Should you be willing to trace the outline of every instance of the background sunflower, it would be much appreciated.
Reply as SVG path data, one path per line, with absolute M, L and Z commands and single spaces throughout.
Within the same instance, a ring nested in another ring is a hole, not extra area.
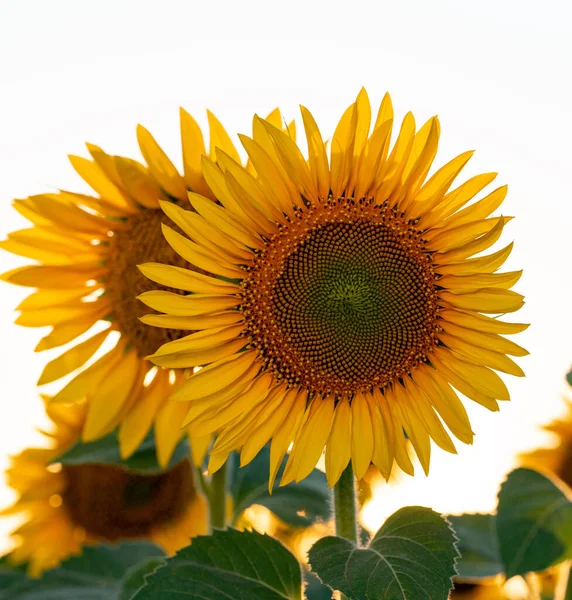
M 71 555 L 79 553 L 84 545 L 105 541 L 112 542 L 125 539 L 149 539 L 171 554 L 188 543 L 190 537 L 207 533 L 208 528 L 207 507 L 204 498 L 195 488 L 194 469 L 187 458 L 157 475 L 130 471 L 116 465 L 94 464 L 63 465 L 57 462 L 57 458 L 79 441 L 88 411 L 87 403 L 81 402 L 71 405 L 46 403 L 46 412 L 53 425 L 45 434 L 47 443 L 43 447 L 29 448 L 12 458 L 7 474 L 7 482 L 18 494 L 17 500 L 2 512 L 2 516 L 18 516 L 23 523 L 12 532 L 12 541 L 15 547 L 9 556 L 9 561 L 15 564 L 25 563 L 31 576 L 35 577 L 57 565 Z
M 82 437 L 85 442 L 98 438 L 117 428 L 122 456 L 127 457 L 133 453 L 154 425 L 159 463 L 166 465 L 181 435 L 180 429 L 171 423 L 180 423 L 186 411 L 185 407 L 165 401 L 186 375 L 181 371 L 155 369 L 144 357 L 166 341 L 179 339 L 184 333 L 169 327 L 148 327 L 138 319 L 147 311 L 136 299 L 137 294 L 157 288 L 135 266 L 148 260 L 172 262 L 180 266 L 188 265 L 164 241 L 160 226 L 167 219 L 159 208 L 161 201 L 174 206 L 187 202 L 187 191 L 193 190 L 214 198 L 200 170 L 201 157 L 207 154 L 201 131 L 196 121 L 181 108 L 180 123 L 184 172 L 182 176 L 148 131 L 140 125 L 136 130 L 139 146 L 147 166 L 126 157 L 108 155 L 99 147 L 87 144 L 92 159 L 70 156 L 73 167 L 98 195 L 92 196 L 65 191 L 34 196 L 13 202 L 15 209 L 32 222 L 32 227 L 13 232 L 0 245 L 5 250 L 36 260 L 37 264 L 18 268 L 4 274 L 1 278 L 13 284 L 36 288 L 18 307 L 17 324 L 29 327 L 53 326 L 51 332 L 40 341 L 35 351 L 49 350 L 70 343 L 75 344 L 45 366 L 38 383 L 43 386 L 73 373 L 72 379 L 51 399 L 54 403 L 87 400 L 87 412 Z M 238 154 L 225 130 L 213 114 L 208 112 L 210 135 L 210 155 L 214 156 L 216 146 L 239 161 Z M 195 438 L 191 441 L 195 458 L 200 463 L 211 438 Z M 268 118 L 281 127 L 280 111 L 273 111 Z M 85 365 L 103 347 L 108 350 L 95 361 Z M 202 328 L 199 322 L 184 324 L 192 330 Z M 96 333 L 91 328 L 100 323 Z

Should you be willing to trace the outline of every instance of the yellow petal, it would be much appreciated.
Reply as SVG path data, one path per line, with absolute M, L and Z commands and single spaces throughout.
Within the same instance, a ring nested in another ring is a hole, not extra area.
M 428 240 L 431 247 L 440 252 L 444 252 L 461 247 L 475 240 L 494 229 L 495 225 L 499 222 L 507 223 L 513 217 L 498 217 L 472 222 L 449 229 L 443 228 L 435 229 L 427 232 L 423 235 Z
M 389 479 L 392 469 L 394 458 L 394 450 L 393 433 L 390 424 L 383 418 L 380 407 L 380 403 L 377 397 L 382 394 L 376 387 L 373 395 L 367 393 L 365 396 L 368 402 L 372 423 L 372 427 L 374 438 L 374 445 L 372 459 L 373 464 L 378 468 L 386 480 Z
M 472 430 L 467 412 L 463 404 L 444 377 L 441 376 L 438 371 L 427 366 L 423 366 L 412 373 L 413 379 L 420 387 L 452 433 L 461 441 L 467 444 L 472 444 L 474 435 Z
M 134 201 L 147 208 L 153 209 L 157 209 L 159 200 L 166 198 L 156 180 L 151 176 L 146 168 L 136 161 L 118 156 L 115 159 L 115 165 L 124 189 Z
M 391 98 L 389 93 L 386 93 L 383 98 L 379 108 L 374 126 L 374 131 L 383 125 L 383 124 L 393 120 L 394 116 L 393 108 Z
M 349 402 L 347 398 L 343 397 L 338 403 L 336 407 L 331 431 L 326 446 L 326 454 L 325 458 L 327 479 L 330 488 L 334 486 L 347 466 L 351 458 L 352 436 L 352 410 Z
M 436 263 L 442 265 L 456 262 L 485 250 L 497 241 L 502 233 L 505 223 L 504 219 L 498 219 L 498 221 L 492 229 L 478 238 L 451 250 L 436 252 L 433 256 Z
M 334 414 L 334 401 L 332 397 L 322 398 L 318 397 L 313 399 L 310 405 L 308 418 L 295 442 L 289 460 L 293 465 L 296 483 L 308 476 L 315 467 L 323 451 L 331 430 Z
M 281 426 L 285 418 L 292 408 L 297 395 L 297 390 L 293 388 L 288 390 L 284 385 L 272 391 L 266 402 L 266 406 L 259 416 L 257 422 L 257 426 L 250 434 L 241 450 L 240 465 L 243 466 L 251 462 L 264 446 Z
M 525 356 L 529 354 L 525 349 L 511 341 L 506 339 L 495 333 L 489 333 L 460 326 L 446 320 L 442 320 L 440 324 L 444 331 L 471 344 L 505 354 L 516 356 Z
M 290 411 L 286 416 L 281 426 L 275 433 L 271 441 L 270 456 L 269 493 L 271 493 L 277 474 L 288 449 L 290 444 L 297 434 L 299 427 L 303 421 L 305 414 L 307 394 L 306 390 L 299 390 L 297 394 Z
M 524 305 L 523 296 L 510 290 L 505 290 L 494 288 L 483 288 L 475 292 L 461 293 L 456 294 L 443 290 L 439 292 L 439 296 L 445 301 L 456 307 L 461 309 L 475 311 L 492 314 L 498 314 L 517 311 Z
M 254 233 L 248 230 L 238 222 L 231 212 L 215 204 L 211 201 L 197 194 L 189 193 L 189 199 L 193 207 L 206 221 L 232 238 L 236 242 L 250 248 L 256 248 L 263 249 L 263 244 L 259 237 Z
M 464 224 L 486 218 L 500 206 L 504 200 L 508 191 L 508 186 L 504 185 L 491 193 L 484 198 L 474 203 L 460 211 L 452 215 L 446 222 L 445 227 L 457 227 Z
M 283 213 L 287 215 L 293 215 L 293 207 L 289 190 L 277 166 L 272 160 L 265 150 L 256 142 L 252 139 L 242 135 L 238 135 L 241 141 L 257 174 L 258 179 L 262 182 L 263 188 L 273 204 Z
M 230 279 L 243 279 L 243 272 L 236 266 L 221 260 L 209 254 L 208 250 L 182 236 L 166 225 L 162 224 L 162 230 L 167 242 L 173 249 L 178 254 L 193 265 L 205 271 L 217 274 Z
M 396 401 L 395 410 L 399 416 L 404 429 L 418 457 L 425 474 L 428 475 L 429 471 L 431 451 L 430 439 L 429 435 L 425 429 L 421 420 L 415 411 L 411 406 L 406 395 L 407 393 L 400 383 L 393 384 L 394 397 Z
M 186 413 L 186 407 L 176 402 L 166 402 L 157 415 L 156 421 L 154 426 L 157 451 L 157 456 L 159 464 L 164 467 L 168 464 L 174 450 L 183 435 L 182 424 L 183 419 Z
M 206 435 L 223 429 L 232 421 L 239 418 L 248 412 L 252 408 L 262 401 L 266 402 L 269 394 L 270 386 L 274 383 L 273 376 L 269 373 L 263 373 L 254 379 L 252 383 L 245 391 L 231 399 L 221 407 L 216 406 L 211 410 L 207 411 L 193 419 L 190 425 L 190 430 L 192 434 Z M 185 425 L 189 422 L 185 419 Z
M 406 473 L 410 475 L 414 475 L 414 467 L 408 452 L 404 430 L 404 426 L 403 419 L 400 413 L 396 408 L 396 401 L 394 392 L 390 387 L 385 387 L 385 394 L 377 393 L 376 398 L 384 421 L 392 430 L 392 439 L 394 443 L 394 450 L 395 460 L 399 467 Z M 376 392 L 376 388 L 374 388 L 374 393 Z
M 70 155 L 69 159 L 73 167 L 80 176 L 105 200 L 121 207 L 131 207 L 131 202 L 128 197 L 111 182 L 96 163 L 84 158 Z
M 228 311 L 210 315 L 202 315 L 191 317 L 154 314 L 143 315 L 139 320 L 148 325 L 165 328 L 187 330 L 201 330 L 222 327 L 238 323 L 243 321 L 243 315 L 238 311 Z
M 370 465 L 373 453 L 374 443 L 374 437 L 372 429 L 372 421 L 367 401 L 362 393 L 359 392 L 354 395 L 352 402 L 352 434 L 351 449 L 353 470 L 355 475 L 358 480 L 362 479 Z
M 196 436 L 189 436 L 189 440 L 191 448 L 191 454 L 193 462 L 195 466 L 200 467 L 203 463 L 207 452 L 211 445 L 212 441 L 212 436 L 210 435 L 200 437 Z
M 42 308 L 44 309 L 22 311 L 24 312 L 17 318 L 15 322 L 20 325 L 28 327 L 37 327 L 52 326 L 71 321 L 75 321 L 80 318 L 92 325 L 102 316 L 111 313 L 111 304 L 108 298 L 104 298 L 93 302 L 78 302 L 69 306 L 62 305 L 61 307 L 55 306 Z
M 192 351 L 161 355 L 151 355 L 145 358 L 158 366 L 176 369 L 196 367 L 205 365 L 234 355 L 244 348 L 246 344 L 245 339 L 237 339 L 215 345 L 210 347 L 202 348 Z
M 243 245 L 233 240 L 196 213 L 182 208 L 171 202 L 160 202 L 161 207 L 165 213 L 177 226 L 200 246 L 212 254 L 217 258 L 233 264 L 249 262 L 252 258 L 252 252 Z
M 236 285 L 232 283 L 204 275 L 195 271 L 175 266 L 167 265 L 159 263 L 146 263 L 138 266 L 139 270 L 150 280 L 162 285 L 186 291 L 203 294 L 214 294 L 237 293 L 241 289 Z
M 184 170 L 184 177 L 186 185 L 191 191 L 211 197 L 212 193 L 203 178 L 201 167 L 201 159 L 206 153 L 203 137 L 200 127 L 192 116 L 185 110 L 181 107 L 180 112 L 181 138 Z
M 290 138 L 281 131 L 267 122 L 260 120 L 263 127 L 265 127 L 275 146 L 276 152 L 289 178 L 296 186 L 299 192 L 308 199 L 313 202 L 317 201 L 318 196 L 318 192 L 307 164 L 298 147 Z
M 241 301 L 237 296 L 194 294 L 190 294 L 185 296 L 171 292 L 157 290 L 147 291 L 137 297 L 146 305 L 153 309 L 177 316 L 194 316 L 202 314 L 217 313 L 238 306 Z
M 157 357 L 181 353 L 197 351 L 203 349 L 207 349 L 235 339 L 240 336 L 243 330 L 242 325 L 235 326 L 224 327 L 195 332 L 183 337 L 164 344 L 154 353 L 153 357 Z
M 325 145 L 318 127 L 312 115 L 305 107 L 300 106 L 308 145 L 309 167 L 313 177 L 314 185 L 317 189 L 318 193 L 321 198 L 327 198 L 330 187 L 330 177 L 329 168 Z
M 358 117 L 357 105 L 354 103 L 345 111 L 336 128 L 332 139 L 330 167 L 330 183 L 332 192 L 335 197 L 341 196 L 349 182 L 353 161 L 353 153 Z
M 216 160 L 216 148 L 220 148 L 238 162 L 240 162 L 240 157 L 235 147 L 226 131 L 220 122 L 213 113 L 207 111 L 208 120 L 210 132 L 210 156 L 212 160 Z
M 42 338 L 36 347 L 34 351 L 37 352 L 57 347 L 67 343 L 89 330 L 93 325 L 93 321 L 81 318 L 76 320 L 68 321 L 54 327 L 50 333 Z
M 470 274 L 477 273 L 492 273 L 502 266 L 510 254 L 514 245 L 512 241 L 508 246 L 496 252 L 486 256 L 465 260 L 462 262 L 443 265 L 436 265 L 435 270 L 438 274 L 444 275 L 449 274 L 456 274 L 458 275 L 466 273 Z
M 108 328 L 65 352 L 60 356 L 48 363 L 44 369 L 38 381 L 38 385 L 44 385 L 60 378 L 70 373 L 85 364 L 98 349 L 109 334 Z
M 456 449 L 450 437 L 434 410 L 430 401 L 421 388 L 411 379 L 407 379 L 406 382 L 407 387 L 406 392 L 409 397 L 407 406 L 409 411 L 418 415 L 420 422 L 430 436 L 440 448 L 450 453 L 457 454 Z
M 121 422 L 118 435 L 120 450 L 122 458 L 128 458 L 138 448 L 149 431 L 158 411 L 166 403 L 170 388 L 167 371 L 159 370 L 150 384 L 143 392 L 133 407 Z
M 476 291 L 483 288 L 492 288 L 507 289 L 516 284 L 522 275 L 522 271 L 515 271 L 504 273 L 479 273 L 463 275 L 456 275 L 450 274 L 442 276 L 439 280 L 439 286 L 452 291 Z
M 106 376 L 95 389 L 90 397 L 86 421 L 82 436 L 83 441 L 91 441 L 100 437 L 112 424 L 116 416 L 121 410 L 124 404 L 128 399 L 132 388 L 136 383 L 136 377 L 139 371 L 140 363 L 136 351 L 132 350 L 123 356 L 116 368 L 108 372 Z
M 486 396 L 489 398 L 501 400 L 509 400 L 510 396 L 505 384 L 499 376 L 491 370 L 481 366 L 471 364 L 458 358 L 447 350 L 441 350 L 433 353 L 432 359 L 437 369 L 442 371 L 442 373 L 450 382 L 455 387 L 463 394 L 472 399 L 476 396 Z M 472 394 L 473 389 L 478 394 Z
M 187 401 L 196 400 L 223 390 L 226 386 L 230 385 L 246 372 L 256 359 L 257 353 L 252 351 L 247 351 L 228 359 L 213 364 L 192 375 L 186 384 L 185 395 Z
M 65 290 L 55 289 L 45 289 L 34 292 L 29 295 L 17 306 L 17 310 L 36 310 L 57 305 L 75 304 L 72 301 L 88 295 L 98 288 L 85 286 Z
M 171 161 L 157 143 L 149 131 L 139 124 L 137 127 L 137 137 L 142 154 L 149 167 L 150 172 L 164 190 L 172 197 L 182 200 L 186 198 L 187 189 L 184 181 Z
M 72 267 L 48 266 L 26 266 L 17 268 L 0 275 L 0 279 L 16 285 L 31 287 L 36 287 L 42 289 L 48 288 L 53 289 L 57 288 L 64 289 L 76 288 L 86 284 L 87 281 L 98 279 L 106 274 L 106 269 L 97 266 L 93 264 L 86 265 L 76 265 Z
M 528 328 L 529 324 L 511 323 L 507 323 L 495 318 L 490 317 L 476 313 L 465 312 L 451 309 L 447 309 L 440 312 L 440 317 L 449 322 L 468 328 L 477 330 L 486 333 L 511 334 L 520 333 Z

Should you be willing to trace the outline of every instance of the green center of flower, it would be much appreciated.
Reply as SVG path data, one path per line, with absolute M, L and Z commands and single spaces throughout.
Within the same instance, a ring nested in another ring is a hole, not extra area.
M 137 214 L 127 218 L 128 228 L 116 231 L 111 239 L 108 280 L 106 292 L 112 300 L 113 310 L 113 321 L 120 332 L 137 351 L 140 357 L 144 357 L 155 352 L 162 344 L 178 339 L 189 333 L 181 330 L 151 327 L 142 323 L 138 318 L 149 313 L 149 309 L 136 297 L 146 291 L 161 289 L 169 289 L 152 282 L 141 273 L 136 266 L 148 262 L 156 262 L 188 268 L 189 264 L 169 246 L 165 240 L 161 228 L 163 222 L 173 226 L 172 222 L 167 218 L 161 210 L 143 209 Z
M 243 308 L 253 346 L 258 349 L 268 368 L 290 383 L 303 385 L 313 392 L 347 394 L 383 386 L 401 377 L 425 358 L 435 344 L 437 301 L 430 256 L 414 226 L 385 207 L 375 206 L 370 202 L 339 199 L 302 212 L 273 239 L 268 241 L 266 249 L 258 254 L 243 285 L 245 298 Z
M 62 495 L 63 504 L 75 525 L 84 529 L 88 535 L 111 541 L 124 538 L 149 537 L 152 528 L 176 521 L 183 514 L 196 496 L 191 465 L 188 461 L 183 461 L 171 469 L 157 475 L 148 475 L 128 472 L 118 466 L 95 464 L 64 466 L 62 470 L 67 485 Z

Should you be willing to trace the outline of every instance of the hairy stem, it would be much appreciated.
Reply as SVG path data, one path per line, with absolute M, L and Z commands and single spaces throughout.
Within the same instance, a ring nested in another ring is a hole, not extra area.
M 226 529 L 226 500 L 227 478 L 227 462 L 220 469 L 213 474 L 211 480 L 209 501 L 210 513 L 210 521 L 211 529 Z

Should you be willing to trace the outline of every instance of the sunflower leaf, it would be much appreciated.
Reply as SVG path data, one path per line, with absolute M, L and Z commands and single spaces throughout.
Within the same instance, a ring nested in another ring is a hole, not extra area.
M 322 538 L 310 549 L 309 556 L 312 569 L 324 583 L 346 595 L 349 600 L 446 600 L 452 587 L 452 577 L 456 574 L 455 563 L 458 554 L 455 535 L 446 520 L 431 509 L 419 507 L 406 507 L 393 514 L 376 534 L 367 548 L 358 548 L 350 541 L 333 536 Z
M 102 545 L 94 547 L 86 547 L 81 555 L 70 558 L 59 567 L 47 572 L 39 579 L 32 579 L 19 569 L 0 568 L 0 600 L 129 600 L 132 596 L 121 595 L 125 574 L 142 562 L 146 563 L 151 559 L 160 560 L 164 553 L 158 546 L 148 542 L 125 542 L 118 545 Z
M 270 452 L 267 446 L 247 465 L 239 469 L 239 463 L 236 456 L 233 465 L 231 490 L 234 500 L 234 519 L 236 520 L 245 509 L 254 504 L 262 505 L 270 510 L 285 523 L 298 527 L 306 527 L 318 520 L 327 521 L 331 515 L 331 496 L 324 473 L 316 469 L 311 472 L 309 476 L 297 484 L 292 483 L 280 488 L 278 483 L 286 461 L 282 464 L 271 495 L 268 491 L 268 476 L 270 464 Z
M 564 484 L 528 468 L 518 468 L 510 473 L 506 481 L 502 484 L 499 496 L 497 523 L 497 532 L 501 557 L 504 564 L 507 578 L 533 571 L 543 570 L 562 561 L 572 558 L 572 502 L 564 490 Z
M 174 557 L 167 559 L 165 564 L 146 577 L 146 586 L 134 596 L 132 600 L 162 600 L 175 590 L 178 596 L 191 600 L 227 600 L 231 597 L 235 600 L 301 600 L 301 568 L 293 555 L 274 538 L 254 532 L 239 532 L 233 528 L 224 531 L 216 530 L 212 536 L 201 536 L 194 538 L 192 544 L 177 553 Z
M 155 438 L 152 430 L 145 438 L 134 454 L 127 459 L 123 459 L 120 454 L 119 444 L 116 431 L 100 439 L 86 443 L 79 441 L 72 447 L 56 458 L 52 462 L 67 465 L 94 464 L 106 464 L 122 466 L 131 471 L 151 474 L 161 472 L 175 465 L 183 459 L 190 456 L 189 444 L 186 437 L 181 440 L 174 451 L 169 464 L 165 467 L 161 467 L 157 460 Z
M 468 581 L 491 577 L 503 572 L 504 568 L 499 551 L 496 530 L 496 515 L 484 514 L 465 514 L 458 516 L 448 516 L 447 518 L 451 523 L 456 534 L 459 539 L 458 548 L 462 557 L 456 562 L 459 578 Z

